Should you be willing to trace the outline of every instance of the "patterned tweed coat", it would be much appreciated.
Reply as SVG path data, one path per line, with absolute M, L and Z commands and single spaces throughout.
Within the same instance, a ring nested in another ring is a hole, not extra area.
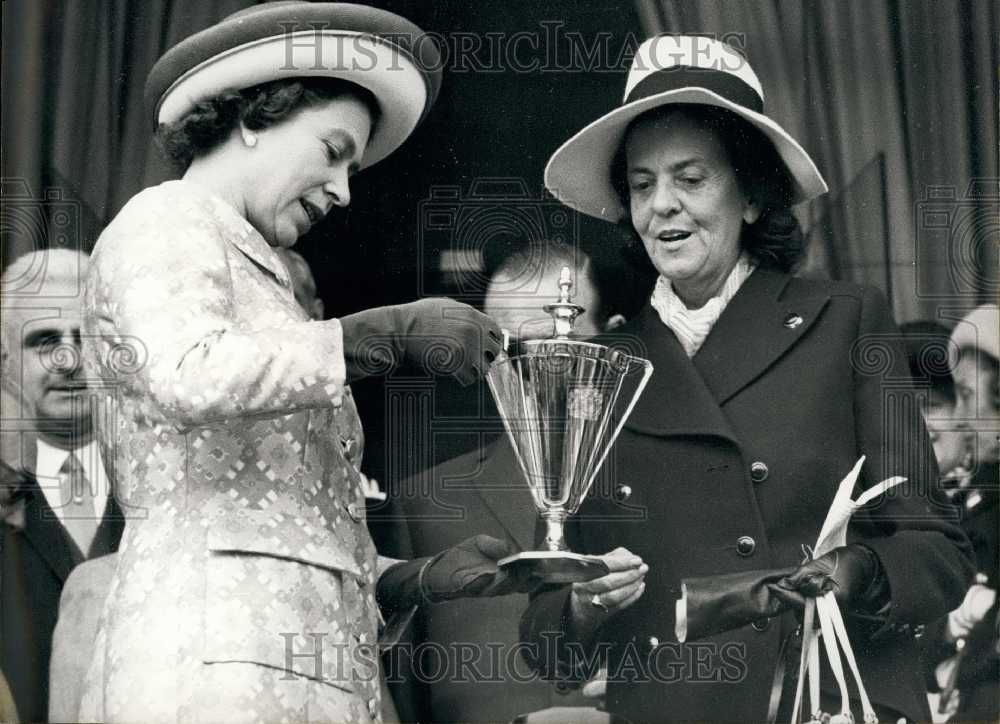
M 171 181 L 137 194 L 103 233 L 94 251 L 88 282 L 85 355 L 90 376 L 108 391 L 107 419 L 101 432 L 103 448 L 128 519 L 87 682 L 80 716 L 106 721 L 371 721 L 380 710 L 374 641 L 378 624 L 374 596 L 376 554 L 366 529 L 360 473 L 361 428 L 346 380 L 339 321 L 309 322 L 296 304 L 286 268 L 262 237 L 228 205 L 188 182 Z

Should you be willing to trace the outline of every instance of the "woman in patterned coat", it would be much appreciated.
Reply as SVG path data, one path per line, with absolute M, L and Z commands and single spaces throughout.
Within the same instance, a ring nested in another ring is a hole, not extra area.
M 380 715 L 375 643 L 379 616 L 375 592 L 394 609 L 460 595 L 503 593 L 512 584 L 496 574 L 495 560 L 508 552 L 504 543 L 480 536 L 428 560 L 396 564 L 384 572 L 365 526 L 361 428 L 347 383 L 407 358 L 418 361 L 447 351 L 452 373 L 467 381 L 480 376 L 499 349 L 497 329 L 482 313 L 446 299 L 367 311 L 341 320 L 309 321 L 295 301 L 288 273 L 274 247 L 289 247 L 332 209 L 349 204 L 349 176 L 383 158 L 401 144 L 430 108 L 440 84 L 433 43 L 419 43 L 420 30 L 394 14 L 354 5 L 279 3 L 246 10 L 179 44 L 158 61 L 147 83 L 147 102 L 165 150 L 184 170 L 183 177 L 143 191 L 128 203 L 97 241 L 87 286 L 87 364 L 109 395 L 102 441 L 128 520 L 86 684 L 81 719 L 106 721 L 369 721 Z

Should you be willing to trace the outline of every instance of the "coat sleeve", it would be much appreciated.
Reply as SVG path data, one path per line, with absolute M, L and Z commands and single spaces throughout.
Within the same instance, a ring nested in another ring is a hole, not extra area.
M 141 401 L 142 413 L 153 421 L 183 429 L 232 418 L 276 415 L 310 407 L 337 406 L 342 402 L 346 376 L 340 321 L 292 322 L 234 285 L 227 254 L 228 243 L 215 223 L 192 212 L 168 219 L 160 215 L 132 212 L 116 220 L 101 237 L 88 277 L 85 355 L 88 369 L 102 380 L 112 380 L 121 393 Z M 258 303 L 262 327 L 252 332 L 237 327 L 236 307 Z M 265 320 L 273 314 L 275 322 L 270 327 Z
M 848 541 L 863 543 L 876 553 L 888 579 L 891 601 L 885 628 L 907 631 L 910 626 L 931 622 L 960 604 L 974 570 L 972 547 L 960 526 L 957 512 L 940 491 L 938 470 L 912 382 L 901 337 L 881 293 L 867 288 L 862 297 L 858 334 L 851 356 L 855 381 L 854 400 L 856 435 L 861 454 L 867 455 L 861 484 L 866 488 L 894 475 L 906 476 L 907 481 L 854 515 Z

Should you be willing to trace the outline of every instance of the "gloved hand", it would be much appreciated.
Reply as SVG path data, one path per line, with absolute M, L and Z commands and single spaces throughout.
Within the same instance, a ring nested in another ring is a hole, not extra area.
M 804 596 L 818 597 L 832 590 L 842 610 L 869 613 L 876 612 L 888 603 L 889 595 L 888 581 L 874 552 L 861 544 L 850 544 L 835 549 L 816 559 L 807 562 L 796 570 L 782 585 L 797 591 Z
M 788 578 L 796 569 L 759 570 L 683 579 L 683 595 L 676 609 L 675 633 L 679 641 L 695 640 L 748 625 L 759 620 L 777 615 L 792 608 L 803 608 L 805 599 L 799 592 L 789 587 Z
M 864 545 L 853 544 L 838 548 L 795 569 L 760 570 L 684 579 L 684 595 L 678 603 L 675 633 L 679 640 L 695 640 L 748 625 L 760 619 L 775 616 L 788 610 L 802 610 L 807 597 L 816 597 L 833 590 L 840 606 L 846 612 L 877 613 L 889 600 L 888 583 L 876 555 Z
M 400 610 L 424 603 L 436 603 L 464 597 L 487 597 L 529 592 L 538 582 L 519 578 L 499 569 L 496 562 L 515 552 L 505 541 L 485 535 L 476 535 L 432 557 L 420 558 L 396 564 L 385 571 L 377 583 L 376 598 L 386 617 Z
M 384 374 L 405 360 L 418 365 L 432 372 L 451 374 L 465 386 L 484 375 L 493 359 L 500 353 L 502 344 L 499 327 L 490 318 L 468 305 L 445 298 L 430 298 L 407 304 L 374 308 L 341 318 L 348 383 L 376 374 Z
M 966 637 L 971 633 L 972 629 L 984 619 L 996 601 L 997 593 L 994 589 L 980 583 L 976 583 L 970 587 L 961 605 L 956 609 L 950 612 L 948 616 L 947 635 L 953 641 Z

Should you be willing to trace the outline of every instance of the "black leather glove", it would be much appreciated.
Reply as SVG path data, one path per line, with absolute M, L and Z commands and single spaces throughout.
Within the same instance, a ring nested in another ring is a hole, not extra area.
M 375 308 L 340 318 L 343 333 L 348 383 L 373 375 L 385 374 L 405 360 L 436 374 L 451 374 L 465 386 L 482 377 L 495 357 L 500 353 L 502 344 L 499 327 L 490 318 L 468 305 L 445 298 L 430 298 L 407 304 Z
M 436 603 L 464 597 L 487 597 L 529 592 L 536 582 L 519 578 L 499 569 L 496 562 L 515 552 L 506 541 L 484 535 L 476 535 L 432 557 L 420 558 L 396 564 L 385 571 L 377 583 L 376 598 L 386 617 L 400 610 L 424 603 Z
M 759 570 L 729 574 L 683 579 L 686 604 L 686 628 L 678 627 L 677 634 L 679 639 L 696 640 L 719 633 L 743 627 L 761 619 L 777 615 L 791 608 L 804 608 L 804 599 L 801 594 L 788 586 L 788 578 L 796 569 Z
M 875 553 L 864 545 L 851 544 L 833 550 L 818 558 L 805 563 L 788 578 L 787 585 L 805 596 L 814 597 L 820 596 L 832 590 L 842 610 L 873 614 L 886 605 L 889 599 L 888 580 Z
M 840 606 L 844 611 L 866 614 L 876 613 L 889 602 L 888 582 L 875 553 L 863 545 L 851 544 L 834 550 L 795 569 L 750 571 L 723 575 L 683 579 L 686 607 L 686 628 L 678 626 L 677 636 L 685 635 L 687 640 L 695 640 L 748 625 L 760 619 L 777 615 L 787 610 L 802 610 L 807 597 L 816 597 L 833 590 Z

